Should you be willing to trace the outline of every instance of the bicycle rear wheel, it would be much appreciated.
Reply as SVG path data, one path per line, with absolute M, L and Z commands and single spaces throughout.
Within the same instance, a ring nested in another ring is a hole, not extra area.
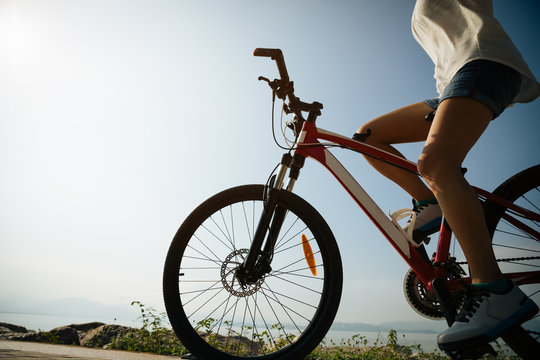
M 540 270 L 540 239 L 518 228 L 501 217 L 505 211 L 512 212 L 487 201 L 485 210 L 487 224 L 491 234 L 493 247 L 495 254 L 502 272 L 507 273 L 535 271 Z M 513 176 L 498 187 L 493 193 L 535 213 L 540 213 L 540 165 L 536 165 Z M 527 322 L 508 331 L 502 336 L 505 341 L 517 354 L 526 359 L 536 358 L 540 352 L 540 314 Z M 540 305 L 540 283 L 537 281 L 531 284 L 523 284 L 519 287 L 538 305 Z M 540 225 L 538 221 L 518 217 L 519 220 L 536 232 L 540 231 Z
M 289 191 L 278 191 L 277 204 L 288 211 L 277 241 L 271 265 L 272 271 L 254 284 L 243 287 L 236 280 L 235 271 L 246 255 L 263 206 L 263 185 L 247 185 L 226 190 L 210 198 L 193 211 L 181 226 L 171 244 L 166 260 L 163 279 L 164 298 L 168 316 L 175 332 L 184 345 L 200 359 L 301 359 L 308 354 L 320 343 L 333 321 L 340 301 L 342 284 L 342 271 L 340 255 L 333 234 L 320 214 L 304 200 Z M 306 241 L 310 246 L 303 250 Z

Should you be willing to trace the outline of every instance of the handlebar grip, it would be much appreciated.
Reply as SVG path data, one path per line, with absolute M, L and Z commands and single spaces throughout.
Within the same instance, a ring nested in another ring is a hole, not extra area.
M 271 57 L 274 61 L 278 56 L 283 57 L 282 51 L 279 49 L 258 48 L 257 48 L 254 51 L 253 55 L 255 56 L 266 57 Z
M 256 48 L 253 54 L 254 56 L 265 57 L 269 57 L 273 60 L 275 60 L 282 80 L 289 83 L 289 78 L 284 59 L 282 51 L 279 49 Z

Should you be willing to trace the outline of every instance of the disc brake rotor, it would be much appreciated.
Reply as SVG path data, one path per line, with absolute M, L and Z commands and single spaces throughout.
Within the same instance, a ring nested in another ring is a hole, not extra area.
M 259 290 L 264 281 L 264 275 L 254 283 L 242 286 L 236 277 L 236 270 L 242 263 L 245 257 L 249 253 L 249 249 L 237 249 L 230 253 L 225 259 L 222 264 L 220 274 L 221 272 L 221 281 L 225 289 L 234 296 L 243 297 L 251 296 Z

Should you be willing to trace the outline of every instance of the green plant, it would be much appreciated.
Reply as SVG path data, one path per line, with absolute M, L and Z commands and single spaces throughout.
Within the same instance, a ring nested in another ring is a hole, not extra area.
M 36 341 L 44 343 L 57 344 L 61 343 L 60 342 L 60 338 L 59 334 L 50 332 L 44 332 L 40 330 L 36 335 Z
M 115 349 L 131 351 L 148 352 L 166 355 L 182 355 L 188 352 L 175 335 L 174 332 L 165 326 L 166 320 L 166 315 L 162 313 L 157 313 L 155 309 L 146 306 L 138 301 L 132 301 L 131 306 L 138 306 L 141 314 L 139 317 L 143 326 L 139 329 L 132 328 L 127 332 L 115 338 L 111 344 L 111 348 Z

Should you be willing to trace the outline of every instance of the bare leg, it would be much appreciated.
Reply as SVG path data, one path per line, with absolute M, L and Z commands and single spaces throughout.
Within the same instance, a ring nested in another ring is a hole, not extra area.
M 369 128 L 372 134 L 367 138 L 366 143 L 399 156 L 403 157 L 403 155 L 389 144 L 405 143 L 423 141 L 427 138 L 431 124 L 431 122 L 426 121 L 425 116 L 433 109 L 424 103 L 416 103 L 392 112 L 377 118 L 363 125 L 358 131 L 358 133 L 366 133 Z M 369 157 L 365 157 L 368 162 L 377 170 L 382 174 L 400 186 L 416 200 L 424 200 L 434 198 L 433 194 L 420 178 L 414 174 L 393 166 Z
M 423 151 L 418 162 L 419 171 L 434 193 L 446 218 L 458 240 L 469 263 L 473 283 L 487 283 L 501 280 L 502 276 L 494 257 L 489 234 L 479 200 L 460 171 L 461 165 L 466 155 L 487 127 L 493 116 L 491 110 L 481 103 L 471 98 L 463 97 L 446 99 L 440 104 L 432 125 Z

